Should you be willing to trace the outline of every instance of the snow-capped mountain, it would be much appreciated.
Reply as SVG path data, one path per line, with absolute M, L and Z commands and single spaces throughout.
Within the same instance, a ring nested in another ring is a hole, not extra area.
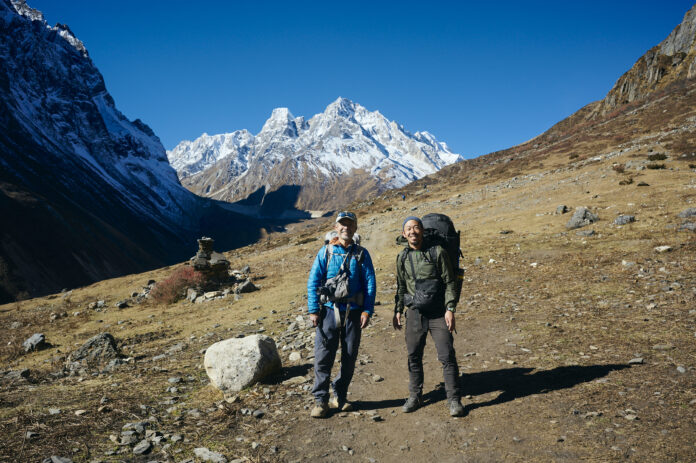
M 176 170 L 185 187 L 201 195 L 227 201 L 242 200 L 262 188 L 266 193 L 290 185 L 300 186 L 295 206 L 305 209 L 323 209 L 340 206 L 373 192 L 402 186 L 461 159 L 460 155 L 451 152 L 446 145 L 427 132 L 410 133 L 397 123 L 389 120 L 377 111 L 371 111 L 345 98 L 338 98 L 321 113 L 306 121 L 303 117 L 294 117 L 287 108 L 276 108 L 256 137 L 245 130 L 212 136 L 204 134 L 194 141 L 183 141 L 167 154 L 171 164 Z M 351 176 L 350 189 L 345 188 L 345 178 Z
M 196 248 L 195 238 L 206 232 L 215 233 L 208 225 L 233 220 L 239 217 L 217 207 L 212 201 L 198 197 L 182 187 L 160 141 L 148 126 L 138 120 L 130 121 L 118 111 L 100 73 L 91 60 L 83 43 L 64 25 L 48 26 L 40 12 L 28 6 L 24 0 L 0 0 L 0 208 L 3 238 L 0 242 L 0 302 L 10 300 L 19 293 L 34 295 L 121 274 L 145 270 L 188 257 Z M 240 236 L 247 236 L 245 225 Z

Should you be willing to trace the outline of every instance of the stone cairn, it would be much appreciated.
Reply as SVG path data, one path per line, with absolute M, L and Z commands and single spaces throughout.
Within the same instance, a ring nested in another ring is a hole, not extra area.
M 220 284 L 228 282 L 229 278 L 229 272 L 230 264 L 228 260 L 221 254 L 213 251 L 214 239 L 207 237 L 203 237 L 198 240 L 199 249 L 195 256 L 190 259 L 195 270 L 201 272 L 205 277 L 206 281 L 213 283 Z

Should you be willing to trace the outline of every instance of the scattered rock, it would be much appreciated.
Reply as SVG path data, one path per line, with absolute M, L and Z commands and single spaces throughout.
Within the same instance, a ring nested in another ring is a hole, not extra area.
M 678 372 L 683 374 L 687 372 L 686 371 L 685 367 L 681 366 L 678 366 L 677 369 Z
M 227 463 L 227 459 L 221 454 L 217 452 L 214 452 L 206 448 L 195 448 L 194 453 L 197 457 L 204 461 L 209 461 L 215 463 Z
M 128 307 L 129 307 L 129 305 L 127 300 L 120 300 L 122 301 L 118 301 L 115 305 L 118 309 L 124 309 Z
M 595 235 L 595 231 L 593 230 L 578 230 L 577 232 L 576 230 L 576 235 L 581 236 L 589 237 Z
M 620 215 L 615 219 L 613 223 L 616 225 L 626 225 L 626 224 L 635 222 L 635 216 L 631 215 Z
M 46 342 L 44 333 L 36 333 L 22 343 L 26 354 L 27 352 L 42 350 L 50 346 Z
M 289 356 L 289 361 L 293 362 L 297 362 L 301 360 L 301 354 L 298 352 L 292 352 Z
M 663 253 L 672 251 L 674 249 L 670 246 L 668 245 L 664 245 L 662 246 L 658 246 L 654 248 L 655 251 L 659 253 Z
M 556 213 L 557 215 L 561 215 L 566 213 L 570 210 L 569 209 L 566 205 L 559 205 L 556 209 Z
M 687 218 L 696 216 L 696 208 L 688 208 L 677 215 L 681 218 Z
M 280 370 L 282 364 L 274 340 L 268 336 L 260 335 L 252 335 L 240 339 L 236 338 L 229 339 L 213 344 L 207 349 L 204 360 L 205 369 L 213 385 L 224 392 L 236 392 Z
M 47 458 L 42 461 L 42 463 L 74 463 L 72 462 L 74 461 L 69 458 L 65 457 L 54 456 L 49 457 L 51 458 Z
M 254 285 L 254 283 L 249 279 L 246 280 L 236 287 L 235 292 L 237 294 L 253 292 L 258 290 L 258 287 Z
M 68 362 L 82 362 L 88 364 L 102 364 L 114 359 L 120 359 L 122 356 L 117 346 L 116 341 L 112 335 L 108 333 L 101 333 L 94 336 L 87 341 L 79 348 L 69 355 Z
M 671 344 L 667 343 L 663 344 L 657 344 L 652 346 L 652 348 L 653 350 L 664 351 L 670 350 L 674 348 L 675 347 Z
M 692 222 L 685 222 L 678 227 L 678 231 L 689 231 L 696 232 L 696 223 Z
M 142 455 L 146 454 L 151 450 L 152 446 L 152 444 L 146 439 L 142 439 L 133 449 L 133 453 L 137 455 Z
M 28 379 L 30 375 L 30 369 L 22 369 L 20 370 L 10 370 L 0 373 L 0 377 L 4 380 L 13 381 L 13 380 Z
M 566 228 L 570 229 L 574 229 L 583 227 L 595 222 L 599 220 L 599 217 L 591 212 L 587 208 L 583 207 L 577 207 L 573 215 L 566 225 Z
M 644 363 L 644 359 L 641 357 L 637 357 L 630 360 L 629 360 L 628 364 L 631 365 L 635 365 L 642 364 Z

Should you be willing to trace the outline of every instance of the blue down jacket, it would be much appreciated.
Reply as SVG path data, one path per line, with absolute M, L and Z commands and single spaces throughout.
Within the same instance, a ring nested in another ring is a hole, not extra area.
M 349 291 L 351 296 L 362 291 L 364 295 L 364 305 L 361 307 L 354 303 L 349 303 L 351 310 L 360 310 L 372 315 L 373 311 L 376 292 L 376 283 L 374 267 L 369 253 L 363 248 L 363 255 L 362 262 L 358 264 L 357 257 L 358 248 L 354 243 L 347 249 L 337 244 L 327 244 L 320 249 L 313 263 L 309 276 L 307 285 L 308 295 L 308 313 L 318 313 L 320 309 L 320 303 L 317 290 L 327 279 L 331 278 L 337 274 L 347 252 L 352 251 L 349 266 Z M 327 273 L 327 245 L 332 251 L 328 256 L 330 260 Z M 346 304 L 338 304 L 339 310 L 346 311 Z M 332 303 L 326 303 L 326 307 L 333 308 Z

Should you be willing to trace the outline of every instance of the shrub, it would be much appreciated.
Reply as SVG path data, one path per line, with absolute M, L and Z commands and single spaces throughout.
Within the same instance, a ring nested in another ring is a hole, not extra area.
M 657 170 L 658 169 L 665 169 L 665 164 L 652 163 L 645 166 L 649 169 Z
M 689 168 L 694 169 L 696 169 L 696 164 L 689 164 Z
M 196 271 L 190 266 L 184 266 L 178 268 L 166 279 L 156 284 L 150 293 L 150 297 L 156 302 L 161 303 L 166 303 L 170 304 L 175 302 L 185 296 L 184 291 L 189 287 L 201 287 L 205 282 L 205 278 L 203 274 Z
M 629 179 L 621 180 L 619 183 L 619 185 L 625 186 L 623 185 L 629 185 L 633 183 L 633 178 L 631 177 L 627 178 Z
M 667 157 L 665 154 L 661 153 L 656 153 L 654 154 L 648 155 L 648 160 L 651 161 L 658 161 L 667 159 Z
M 624 173 L 625 171 L 625 165 L 623 164 L 614 164 L 612 167 L 613 170 L 618 173 Z

